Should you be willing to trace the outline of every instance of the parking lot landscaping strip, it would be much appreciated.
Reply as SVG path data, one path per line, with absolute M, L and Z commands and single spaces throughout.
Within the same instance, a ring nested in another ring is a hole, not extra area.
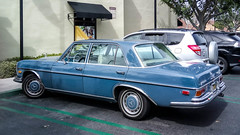
M 110 135 L 112 134 L 107 133 L 92 129 L 77 125 L 73 124 L 58 120 L 43 116 L 42 116 L 35 114 L 30 113 L 18 110 L 17 110 L 10 108 L 2 106 L 0 106 L 0 109 L 8 111 L 17 113 L 29 116 L 40 119 L 51 122 L 63 125 L 77 129 L 82 130 L 96 134 L 103 135 Z
M 9 102 L 17 104 L 26 106 L 35 108 L 42 109 L 54 112 L 59 113 L 66 115 L 67 115 L 79 118 L 89 120 L 91 121 L 100 123 L 116 127 L 129 130 L 145 134 L 152 135 L 161 135 L 153 132 L 152 132 L 136 128 L 123 125 L 107 121 L 105 121 L 103 120 L 90 117 L 77 114 L 76 114 L 69 112 L 64 111 L 51 108 L 40 106 L 35 105 L 21 102 L 17 101 L 15 101 L 8 99 L 3 99 L 5 98 L 1 99 L 0 100 L 2 101 Z

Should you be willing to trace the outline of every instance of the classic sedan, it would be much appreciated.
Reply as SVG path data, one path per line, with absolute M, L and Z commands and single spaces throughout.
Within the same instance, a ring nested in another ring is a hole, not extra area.
M 31 98 L 37 98 L 43 96 L 48 91 L 54 91 L 67 93 L 87 97 L 91 97 L 112 102 L 118 102 L 120 109 L 125 117 L 136 120 L 144 118 L 148 113 L 152 104 L 157 106 L 185 108 L 197 108 L 202 107 L 208 104 L 217 96 L 222 94 L 226 87 L 222 79 L 222 75 L 218 66 L 210 64 L 202 63 L 179 61 L 163 44 L 150 41 L 123 41 L 101 40 L 85 40 L 73 42 L 61 57 L 53 59 L 49 57 L 37 60 L 24 60 L 17 63 L 17 75 L 13 81 L 22 83 L 22 88 L 25 94 Z

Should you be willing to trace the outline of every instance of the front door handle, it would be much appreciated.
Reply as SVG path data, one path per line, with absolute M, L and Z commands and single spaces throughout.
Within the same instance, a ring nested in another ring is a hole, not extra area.
M 82 71 L 83 69 L 79 67 L 74 68 L 79 71 Z
M 125 75 L 125 72 L 121 71 L 116 71 L 117 74 Z

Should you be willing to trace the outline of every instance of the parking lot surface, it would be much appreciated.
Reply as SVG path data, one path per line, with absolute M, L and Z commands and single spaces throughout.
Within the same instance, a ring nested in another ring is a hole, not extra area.
M 205 107 L 197 109 L 183 109 L 154 107 L 149 117 L 141 121 L 135 121 L 124 118 L 116 103 L 112 103 L 91 99 L 54 93 L 50 93 L 45 98 L 33 99 L 27 98 L 20 89 L 2 93 L 0 95 L 0 134 L 7 135 L 33 134 L 36 135 L 50 134 L 65 135 L 81 134 L 86 135 L 96 134 L 105 135 L 111 134 L 122 135 L 135 134 L 133 135 L 143 134 L 156 135 L 154 134 L 171 135 L 183 135 L 187 134 L 200 135 L 217 135 L 221 134 L 234 135 L 239 135 L 240 131 L 240 80 L 240 67 L 235 67 L 228 74 L 224 75 L 224 81 L 226 84 L 227 88 L 224 93 L 225 97 L 218 97 L 211 103 Z

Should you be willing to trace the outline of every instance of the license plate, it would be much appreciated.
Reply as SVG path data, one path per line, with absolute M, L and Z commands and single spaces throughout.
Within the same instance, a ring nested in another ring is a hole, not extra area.
M 212 83 L 211 87 L 211 91 L 215 91 L 217 88 L 217 82 L 213 82 L 215 83 Z

